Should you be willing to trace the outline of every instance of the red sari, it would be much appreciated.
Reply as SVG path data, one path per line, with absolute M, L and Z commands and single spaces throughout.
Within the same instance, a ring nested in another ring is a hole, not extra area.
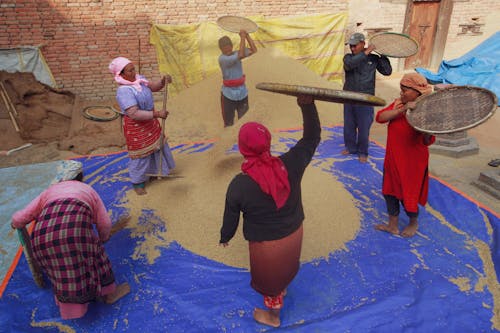
M 430 142 L 426 145 L 424 142 L 424 134 L 417 131 L 409 125 L 405 114 L 402 114 L 389 121 L 387 139 L 385 160 L 384 161 L 384 173 L 382 191 L 383 195 L 391 195 L 403 202 L 405 209 L 409 212 L 418 212 L 418 204 L 425 205 L 427 201 L 428 191 L 428 166 L 429 156 L 428 145 L 434 143 L 436 137 L 432 136 Z M 385 123 L 379 119 L 381 113 L 394 109 L 395 102 L 385 108 L 378 111 L 376 117 L 377 123 Z

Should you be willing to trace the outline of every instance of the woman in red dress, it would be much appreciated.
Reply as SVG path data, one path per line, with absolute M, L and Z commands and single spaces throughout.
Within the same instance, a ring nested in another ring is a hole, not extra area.
M 382 191 L 386 202 L 389 218 L 388 224 L 379 224 L 374 227 L 378 230 L 385 231 L 395 235 L 399 234 L 398 219 L 401 203 L 410 221 L 400 234 L 404 237 L 413 237 L 418 230 L 418 204 L 425 205 L 427 201 L 428 189 L 428 169 L 429 153 L 428 148 L 435 140 L 434 136 L 420 132 L 411 127 L 406 118 L 406 110 L 414 107 L 415 101 L 419 96 L 432 93 L 432 88 L 423 76 L 417 73 L 410 73 L 403 76 L 400 82 L 400 97 L 387 107 L 377 112 L 376 119 L 378 123 L 388 123 L 388 129 Z

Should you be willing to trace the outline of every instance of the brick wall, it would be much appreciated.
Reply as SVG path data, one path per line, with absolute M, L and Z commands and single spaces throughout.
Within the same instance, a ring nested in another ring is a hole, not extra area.
M 453 59 L 462 55 L 479 44 L 485 39 L 500 29 L 500 0 L 455 0 L 453 6 L 453 12 L 450 23 L 448 38 L 443 59 Z M 480 27 L 482 34 L 475 35 L 470 33 L 462 34 L 462 29 L 459 24 L 467 24 L 473 22 L 471 18 L 478 18 L 478 22 L 485 25 Z
M 274 0 L 218 0 L 212 1 L 200 0 L 31 0 L 0 0 L 0 48 L 33 45 L 43 45 L 42 51 L 59 87 L 81 96 L 93 99 L 106 99 L 114 96 L 116 87 L 107 69 L 109 63 L 115 56 L 125 56 L 136 62 L 140 61 L 141 72 L 151 78 L 159 78 L 155 50 L 149 43 L 149 34 L 152 23 L 165 24 L 188 24 L 203 21 L 214 21 L 221 15 L 238 15 L 242 16 L 263 15 L 268 17 L 285 16 L 324 12 L 338 13 L 347 10 L 347 0 L 290 0 L 286 1 Z
M 140 61 L 141 72 L 151 78 L 159 78 L 155 50 L 149 43 L 149 34 L 152 23 L 167 24 L 188 24 L 203 21 L 214 21 L 221 15 L 238 15 L 242 16 L 263 15 L 267 17 L 289 16 L 325 12 L 335 13 L 350 11 L 348 30 L 356 29 L 356 22 L 362 22 L 358 30 L 381 27 L 391 27 L 393 32 L 401 32 L 403 28 L 405 13 L 408 0 L 290 0 L 286 1 L 274 0 L 132 0 L 0 0 L 0 48 L 33 45 L 43 45 L 42 51 L 60 88 L 72 91 L 78 95 L 93 99 L 113 98 L 115 91 L 115 86 L 107 67 L 111 59 L 119 55 L 128 57 L 136 63 Z M 447 44 L 459 46 L 465 38 L 476 38 L 473 42 L 480 42 L 480 36 L 474 37 L 458 35 L 460 25 L 474 16 L 483 19 L 488 15 L 500 12 L 500 0 L 455 0 L 449 31 L 445 56 L 451 54 Z

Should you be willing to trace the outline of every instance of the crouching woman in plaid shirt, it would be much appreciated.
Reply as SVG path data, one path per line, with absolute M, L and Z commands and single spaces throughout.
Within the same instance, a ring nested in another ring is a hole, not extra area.
M 110 261 L 104 250 L 103 243 L 109 239 L 111 228 L 111 220 L 101 199 L 95 190 L 90 186 L 82 182 L 84 174 L 80 173 L 75 180 L 65 180 L 52 185 L 32 201 L 25 208 L 13 214 L 11 226 L 15 228 L 22 228 L 34 220 L 35 225 L 31 238 L 34 260 L 50 279 L 55 296 L 55 301 L 59 308 L 62 319 L 73 319 L 83 317 L 87 311 L 89 302 L 99 299 L 107 303 L 113 303 L 131 290 L 127 283 L 116 285 Z M 93 224 L 97 229 L 98 235 L 94 233 Z

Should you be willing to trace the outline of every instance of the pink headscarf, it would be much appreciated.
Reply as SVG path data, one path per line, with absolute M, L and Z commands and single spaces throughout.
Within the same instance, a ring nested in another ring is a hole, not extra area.
M 109 66 L 109 70 L 114 76 L 115 81 L 119 84 L 124 85 L 129 85 L 133 87 L 138 91 L 142 91 L 141 83 L 148 84 L 148 80 L 143 79 L 136 73 L 136 80 L 132 82 L 124 79 L 120 74 L 125 67 L 132 61 L 124 57 L 118 57 L 113 59 Z
M 278 209 L 284 206 L 290 193 L 290 185 L 288 179 L 288 173 L 283 162 L 280 158 L 272 156 L 270 152 L 271 135 L 268 129 L 264 125 L 254 122 L 250 122 L 242 125 L 239 132 L 238 145 L 241 153 L 245 159 L 241 167 L 242 171 L 250 176 L 254 181 L 258 183 L 262 191 L 267 194 L 271 195 Z

